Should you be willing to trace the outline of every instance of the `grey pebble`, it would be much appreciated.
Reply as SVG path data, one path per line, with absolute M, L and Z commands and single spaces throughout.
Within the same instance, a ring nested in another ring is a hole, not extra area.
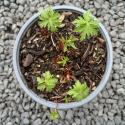
M 22 5 L 19 5 L 18 11 L 19 10 L 21 12 L 23 12 L 24 8 Z
M 9 1 L 5 0 L 4 3 L 4 5 L 8 7 L 10 3 Z
M 21 115 L 21 117 L 25 118 L 29 118 L 29 113 L 27 112 L 23 112 Z
M 66 115 L 66 119 L 71 120 L 73 116 L 73 114 L 72 110 L 68 110 Z
M 119 17 L 124 17 L 125 15 L 123 12 L 118 12 Z
M 26 2 L 26 0 L 19 0 L 19 4 L 24 5 Z
M 81 120 L 81 124 L 84 125 L 86 125 L 87 121 L 85 118 L 82 118 Z
M 87 2 L 85 2 L 84 9 L 88 10 L 89 8 L 89 3 Z
M 117 100 L 111 99 L 106 99 L 106 103 L 113 104 L 113 103 L 117 103 Z
M 111 37 L 115 37 L 116 35 L 116 31 L 111 31 L 110 34 Z
M 10 3 L 10 4 L 9 8 L 12 9 L 17 9 L 18 7 L 18 5 L 14 3 Z
M 0 54 L 3 53 L 3 48 L 4 47 L 0 46 Z
M 109 96 L 107 91 L 103 91 L 102 93 L 102 97 L 107 99 Z
M 23 119 L 23 123 L 27 125 L 28 124 L 30 123 L 29 119 L 25 118 Z
M 120 38 L 125 40 L 125 33 L 121 33 L 120 35 L 119 33 L 119 38 Z
M 94 1 L 94 5 L 96 9 L 97 7 L 99 9 L 100 8 L 100 4 L 98 2 Z
M 42 123 L 41 119 L 39 117 L 38 119 L 34 121 L 33 125 L 41 125 Z
M 3 109 L 5 105 L 5 103 L 0 103 L 0 109 Z
M 120 125 L 121 121 L 121 116 L 115 116 L 114 120 L 116 125 Z
M 117 94 L 124 94 L 124 89 L 123 88 L 119 88 L 118 90 L 117 88 Z
M 64 119 L 65 119 L 65 112 L 62 110 L 58 110 L 58 112 L 61 118 Z
M 80 125 L 80 119 L 78 118 L 76 118 L 74 119 L 77 125 Z

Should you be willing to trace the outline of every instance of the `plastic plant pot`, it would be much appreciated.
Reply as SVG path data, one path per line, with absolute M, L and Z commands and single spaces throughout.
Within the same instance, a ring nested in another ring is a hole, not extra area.
M 56 107 L 56 103 L 50 101 L 46 101 L 46 100 L 41 98 L 32 91 L 27 87 L 27 83 L 22 73 L 21 72 L 19 64 L 19 52 L 22 38 L 23 38 L 29 28 L 39 19 L 39 15 L 41 15 L 41 12 L 38 12 L 38 13 L 34 15 L 24 24 L 19 33 L 16 39 L 13 52 L 13 63 L 14 69 L 17 79 L 19 82 L 24 91 L 33 99 L 37 102 L 41 104 L 51 108 L 55 108 Z M 85 104 L 86 103 L 90 101 L 96 97 L 103 88 L 107 82 L 110 75 L 111 69 L 112 69 L 113 57 L 113 51 L 111 41 L 109 36 L 106 30 L 102 24 L 100 22 L 99 27 L 99 31 L 101 34 L 106 43 L 107 51 L 107 59 L 106 68 L 103 77 L 100 82 L 100 83 L 96 89 L 86 98 L 84 99 L 80 102 L 72 102 L 67 105 L 66 103 L 59 103 L 58 108 L 59 109 L 66 109 L 71 108 L 78 107 Z M 68 6 L 54 6 L 53 8 L 54 10 L 59 12 L 64 11 L 71 11 L 78 14 L 83 15 L 86 11 L 82 9 L 76 7 Z M 97 20 L 96 17 L 95 18 L 94 16 L 95 20 Z

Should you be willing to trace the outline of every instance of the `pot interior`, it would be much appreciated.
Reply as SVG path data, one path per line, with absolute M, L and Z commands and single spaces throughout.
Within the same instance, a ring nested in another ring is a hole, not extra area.
M 31 21 L 29 25 L 27 25 L 27 26 L 22 34 L 21 38 L 18 42 L 17 55 L 16 53 L 17 57 L 16 58 L 18 70 L 20 76 L 23 82 L 24 83 L 25 83 L 26 88 L 29 89 L 30 92 L 37 98 L 42 101 L 48 102 L 49 103 L 53 105 L 53 103 L 56 107 L 56 103 L 50 101 L 46 101 L 46 100 L 41 98 L 28 88 L 27 83 L 20 69 L 19 62 L 19 54 L 21 42 L 21 40 L 25 35 L 27 31 L 39 18 L 40 17 L 36 16 L 38 17 Z M 107 62 L 109 62 L 110 55 L 108 54 L 109 52 L 109 46 L 107 42 L 107 37 L 105 35 L 105 33 L 104 33 L 102 28 L 100 27 L 99 26 L 99 31 L 101 34 L 106 43 L 107 53 L 107 59 L 105 73 L 104 71 L 104 76 L 106 76 L 106 75 L 108 71 L 108 67 L 109 69 L 108 64 Z M 102 86 L 100 85 L 104 83 L 103 82 L 105 78 L 105 77 L 103 77 L 96 89 L 86 98 L 83 100 L 87 100 L 87 98 L 93 94 L 94 94 L 94 93 L 98 88 L 100 86 Z M 82 17 L 83 13 L 81 12 L 76 10 L 70 9 L 65 9 L 66 12 L 67 11 L 71 11 L 75 13 L 80 14 Z M 74 104 L 76 105 L 77 102 L 72 102 L 68 104 L 68 105 L 74 105 Z M 64 11 L 63 9 L 55 9 L 57 10 L 54 10 L 59 12 Z M 67 107 L 67 105 L 67 104 L 61 103 L 59 104 L 63 104 L 62 105 Z M 52 106 L 51 106 L 49 107 L 54 107 Z M 75 107 L 77 106 L 73 106 Z M 40 16 L 40 13 L 39 14 Z

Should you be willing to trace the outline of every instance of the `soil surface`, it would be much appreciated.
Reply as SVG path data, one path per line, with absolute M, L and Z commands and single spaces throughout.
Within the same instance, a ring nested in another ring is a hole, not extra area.
M 79 41 L 81 40 L 74 41 L 74 43 L 76 47 L 76 49 L 71 48 L 73 47 L 68 47 L 68 50 L 64 53 L 62 49 L 62 47 L 58 38 L 55 33 L 51 33 L 51 32 L 44 29 L 47 32 L 43 32 L 38 24 L 38 22 L 35 23 L 35 24 L 30 27 L 25 36 L 22 40 L 22 43 L 20 49 L 20 56 L 19 54 L 20 62 L 20 66 L 22 73 L 24 76 L 27 82 L 29 89 L 30 89 L 40 97 L 50 101 L 60 100 L 64 98 L 66 94 L 75 83 L 76 81 L 72 78 L 70 78 L 70 81 L 66 81 L 66 82 L 61 84 L 57 84 L 56 86 L 50 94 L 50 92 L 46 92 L 46 90 L 41 90 L 41 91 L 37 89 L 37 85 L 38 83 L 36 79 L 37 77 L 41 77 L 39 76 L 46 71 L 51 71 L 49 72 L 59 79 L 57 80 L 60 81 L 64 80 L 66 75 L 68 71 L 67 67 L 61 65 L 56 63 L 59 61 L 61 56 L 66 56 L 70 59 L 67 63 L 71 76 L 75 77 L 78 81 L 79 80 L 83 85 L 85 81 L 90 89 L 89 93 L 90 93 L 96 89 L 100 82 L 103 76 L 105 70 L 106 64 L 106 56 L 107 51 L 106 48 L 106 44 L 99 32 L 97 36 L 86 37 L 86 39 L 81 42 Z M 76 19 L 77 19 L 79 15 L 74 13 L 70 13 L 72 14 L 67 14 L 62 22 L 63 23 L 62 27 L 58 29 L 57 35 L 61 38 L 66 37 L 67 34 L 68 39 L 71 35 L 74 37 L 78 38 L 80 34 L 81 33 L 77 33 L 73 32 L 76 27 L 72 22 Z M 74 100 L 72 99 L 72 101 L 76 101 Z

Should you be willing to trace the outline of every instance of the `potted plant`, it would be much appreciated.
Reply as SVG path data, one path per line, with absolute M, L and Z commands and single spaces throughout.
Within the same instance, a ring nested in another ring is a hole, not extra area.
M 26 93 L 32 98 L 36 101 L 40 103 L 49 107 L 56 108 L 50 115 L 54 120 L 60 116 L 57 113 L 56 109 L 65 109 L 70 108 L 77 107 L 86 103 L 91 100 L 102 90 L 108 79 L 112 68 L 113 54 L 111 42 L 107 32 L 101 23 L 93 16 L 91 14 L 89 10 L 87 12 L 81 9 L 75 7 L 63 6 L 55 6 L 38 13 L 29 19 L 21 29 L 18 35 L 14 46 L 13 59 L 14 69 L 18 80 L 20 84 Z

